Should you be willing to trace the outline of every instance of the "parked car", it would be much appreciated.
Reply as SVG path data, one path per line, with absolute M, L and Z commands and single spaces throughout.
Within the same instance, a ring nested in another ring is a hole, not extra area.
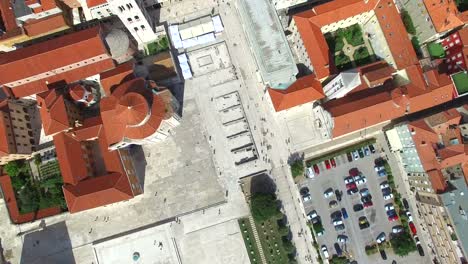
M 370 200 L 363 203 L 364 208 L 368 208 L 372 206 L 373 206 L 373 204 L 372 200 Z
M 381 243 L 385 241 L 386 240 L 386 236 L 384 232 L 382 232 L 377 236 L 376 241 L 376 242 L 380 244 Z
M 366 217 L 367 216 L 362 216 L 358 219 L 359 221 L 359 226 L 361 230 L 369 227 L 370 225 Z
M 417 249 L 420 256 L 424 256 L 424 254 L 425 256 L 424 251 L 420 243 L 418 244 L 417 245 Z
M 359 147 L 358 152 L 360 158 L 364 158 L 364 153 L 362 148 L 360 148 Z
M 392 233 L 397 234 L 403 232 L 404 230 L 403 226 L 399 225 L 395 226 L 392 228 Z
M 309 194 L 309 192 L 310 192 L 308 187 L 304 187 L 300 188 L 300 194 L 303 196 Z
M 336 166 L 336 162 L 334 158 L 332 158 L 331 157 L 330 162 L 333 168 L 337 167 Z
M 381 256 L 381 257 L 383 260 L 387 260 L 387 256 L 385 250 L 384 249 L 380 249 L 379 252 Z
M 353 207 L 353 211 L 356 212 L 363 210 L 363 208 L 364 208 L 362 204 L 358 203 L 360 204 L 354 204 Z
M 355 182 L 361 179 L 361 176 L 359 175 L 355 176 L 354 175 L 353 179 Z
M 383 177 L 387 176 L 387 174 L 385 170 L 380 170 L 379 172 L 378 170 L 378 175 L 379 177 Z
M 324 164 L 325 162 L 325 166 L 327 170 L 331 169 L 331 166 L 329 160 L 325 160 Z
M 396 213 L 395 211 L 394 213 L 393 213 L 388 216 L 388 220 L 391 222 L 397 221 L 399 218 L 397 214 Z
M 353 177 L 349 176 L 345 178 L 344 179 L 344 183 L 347 184 L 355 182 L 354 181 Z
M 317 164 L 314 164 L 313 167 L 315 173 L 317 176 L 320 172 L 320 171 Z
M 333 220 L 333 225 L 335 226 L 343 224 L 343 221 L 340 219 L 336 219 L 338 220 Z
M 361 197 L 366 197 L 370 195 L 370 191 L 366 188 L 362 189 L 361 188 L 360 193 Z
M 417 232 L 416 228 L 413 222 L 409 222 L 409 226 L 411 231 L 414 236 L 415 234 L 416 236 Z
M 342 219 L 342 212 L 340 210 L 336 210 L 338 211 L 335 211 L 330 214 L 330 219 L 331 217 L 332 221 L 337 221 Z
M 329 189 L 325 190 L 324 195 L 325 198 L 329 198 L 333 196 L 334 194 L 334 192 L 332 188 L 327 188 Z
M 350 152 L 346 153 L 346 154 L 348 161 L 348 162 L 352 162 L 353 160 L 352 156 Z
M 335 191 L 335 193 L 336 197 L 339 202 L 343 199 L 342 198 L 343 192 L 338 190 L 337 188 Z
M 345 229 L 345 225 L 343 224 L 335 226 L 335 230 L 337 231 L 341 231 Z
M 409 210 L 409 204 L 406 198 L 403 198 L 402 201 L 403 205 L 406 210 Z
M 360 175 L 359 170 L 357 168 L 353 168 L 349 170 L 349 175 L 353 177 Z
M 347 219 L 348 218 L 348 214 L 345 208 L 341 208 L 341 212 L 343 217 L 343 219 Z
M 358 160 L 359 158 L 359 154 L 357 150 L 356 150 L 352 152 L 353 154 L 354 160 Z
M 383 195 L 383 197 L 385 201 L 389 200 L 393 198 L 393 194 L 391 193 L 390 193 L 386 195 Z
M 413 221 L 413 219 L 412 215 L 410 211 L 406 211 L 406 216 L 408 217 L 408 221 L 411 222 Z
M 370 144 L 369 146 L 369 150 L 370 148 L 371 153 L 375 153 L 375 151 L 376 151 L 374 146 L 372 145 L 374 144 Z
M 355 189 L 357 187 L 356 183 L 352 182 L 348 184 L 347 183 L 346 188 L 347 190 L 351 189 Z
M 345 235 L 338 235 L 337 237 L 337 241 L 341 243 L 346 243 L 348 241 L 348 237 Z
M 307 213 L 307 218 L 310 220 L 314 219 L 318 217 L 318 215 L 316 211 L 317 210 L 315 210 L 311 211 L 308 215 Z
M 359 191 L 357 187 L 353 187 L 355 188 L 351 188 L 347 190 L 348 195 L 352 195 L 356 193 L 358 193 L 358 191 Z
M 366 146 L 362 149 L 364 149 L 364 152 L 365 156 L 369 156 L 371 154 L 370 150 L 368 146 Z
M 329 257 L 329 254 L 326 246 L 324 245 L 322 245 L 321 248 L 323 254 L 326 259 L 330 258 Z
M 329 202 L 329 208 L 334 208 L 338 206 L 338 202 L 335 200 L 333 200 Z
M 315 174 L 312 168 L 310 167 L 309 166 L 306 170 L 306 177 L 312 179 L 315 177 Z
M 309 194 L 304 195 L 302 197 L 304 202 L 310 201 L 311 199 L 311 195 Z
M 387 181 L 385 181 L 381 183 L 380 186 L 381 190 L 388 188 L 389 188 L 389 183 L 388 185 Z
M 363 185 L 368 182 L 367 181 L 366 177 L 362 176 L 361 175 L 360 179 L 359 179 L 356 181 L 355 182 L 357 186 Z
M 337 255 L 339 256 L 343 255 L 341 254 L 343 253 L 341 248 L 339 244 L 338 243 L 334 243 L 334 247 Z
M 385 209 L 388 215 L 389 210 L 390 211 L 394 211 L 395 209 L 392 203 L 387 204 L 385 205 Z
M 383 170 L 385 170 L 385 167 L 383 166 L 375 165 L 374 168 L 376 172 Z

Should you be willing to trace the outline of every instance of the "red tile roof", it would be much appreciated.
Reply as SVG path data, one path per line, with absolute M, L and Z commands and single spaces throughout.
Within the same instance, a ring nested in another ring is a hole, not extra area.
M 56 148 L 57 158 L 59 162 L 61 172 L 64 183 L 72 184 L 75 185 L 79 182 L 87 178 L 88 174 L 86 156 L 82 144 L 78 141 L 74 139 L 71 135 L 64 133 L 60 133 L 54 136 L 54 144 Z
M 56 82 L 63 81 L 69 83 L 80 80 L 113 68 L 114 62 L 108 53 L 105 45 L 101 37 L 99 27 L 95 27 L 68 34 L 55 39 L 43 42 L 27 47 L 1 54 L 0 55 L 0 85 L 21 81 L 14 86 L 10 87 L 14 96 L 19 97 L 27 96 L 48 90 L 48 85 Z M 90 61 L 77 66 L 76 64 L 88 59 Z M 28 78 L 31 78 L 36 75 L 35 79 L 28 82 Z
M 145 80 L 141 78 L 137 78 L 123 83 L 116 88 L 111 95 L 102 99 L 100 103 L 101 115 L 106 132 L 106 137 L 110 145 L 121 142 L 124 138 L 133 139 L 143 139 L 153 134 L 158 130 L 162 120 L 168 118 L 166 110 L 167 106 L 161 94 L 153 94 L 151 90 L 145 88 Z M 129 111 L 122 111 L 124 105 Z M 131 93 L 131 97 L 126 97 Z M 142 103 L 145 99 L 146 104 Z M 144 115 L 145 108 L 147 111 Z
M 440 170 L 435 170 L 437 169 L 428 171 L 427 172 L 429 179 L 433 188 L 436 193 L 441 193 L 445 191 L 447 187 L 447 185 L 446 180 L 445 180 L 443 175 Z
M 440 33 L 450 30 L 463 25 L 464 23 L 459 16 L 459 12 L 457 8 L 454 0 L 424 0 L 424 3 L 429 14 L 436 31 Z
M 98 207 L 133 198 L 133 195 L 127 176 L 119 173 L 109 173 L 111 174 L 88 179 L 76 185 L 63 185 L 64 194 L 70 213 L 73 213 Z
M 82 126 L 81 126 L 74 128 L 71 134 L 76 140 L 81 141 L 89 140 L 93 140 L 98 138 L 102 131 L 102 121 L 100 116 L 95 116 L 97 117 L 93 117 L 85 119 Z
M 108 2 L 105 0 L 86 0 L 88 8 L 90 8 L 101 5 L 105 4 Z
M 281 90 L 269 88 L 268 91 L 272 101 L 274 107 L 276 112 L 284 110 L 306 103 L 321 99 L 325 97 L 321 83 L 315 78 L 315 75 L 310 75 L 300 78 L 285 90 Z
M 0 0 L 0 20 L 3 21 L 6 30 L 4 31 L 8 32 L 10 31 L 18 28 L 18 26 L 16 22 L 16 18 L 14 14 L 13 8 L 11 7 L 10 2 L 9 0 Z
M 46 135 L 50 135 L 69 129 L 71 121 L 68 115 L 64 97 L 59 92 L 55 89 L 43 93 L 37 94 L 36 98 L 38 105 L 40 108 L 39 110 L 44 131 Z
M 100 74 L 100 79 L 101 85 L 107 95 L 110 95 L 115 88 L 122 83 L 131 79 L 135 78 L 134 72 L 133 70 L 135 61 L 131 60 L 119 65 L 113 69 L 104 72 Z
M 51 31 L 58 30 L 62 28 L 64 29 L 68 27 L 63 13 L 59 13 L 52 15 L 39 19 L 30 19 L 26 21 L 23 25 L 26 35 L 31 36 L 36 36 L 44 34 Z

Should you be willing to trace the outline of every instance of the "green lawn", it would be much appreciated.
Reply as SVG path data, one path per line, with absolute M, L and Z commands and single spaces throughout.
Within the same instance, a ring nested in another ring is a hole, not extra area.
M 267 263 L 278 264 L 289 263 L 288 253 L 285 249 L 283 240 L 281 234 L 279 233 L 278 218 L 274 216 L 263 222 L 256 222 L 256 226 L 259 237 Z
M 350 45 L 357 46 L 364 44 L 363 34 L 361 28 L 358 23 L 353 25 L 346 28 L 337 30 L 336 34 L 339 36 L 344 37 Z
M 341 51 L 343 49 L 344 45 L 343 36 L 336 35 L 331 33 L 324 34 L 330 51 L 335 52 Z
M 416 33 L 416 29 L 415 28 L 411 17 L 407 11 L 403 11 L 401 14 L 402 18 L 402 20 L 407 31 L 409 33 L 413 35 L 417 34 Z
M 369 53 L 368 49 L 364 46 L 362 48 L 361 46 L 358 50 L 357 49 L 353 55 L 353 58 L 356 64 L 356 66 L 360 66 L 365 65 L 371 62 L 372 62 L 372 57 Z
M 445 51 L 440 43 L 432 43 L 428 44 L 428 51 L 431 56 L 431 57 L 436 58 L 444 58 L 445 56 Z
M 460 72 L 453 75 L 452 74 L 452 78 L 459 96 L 463 95 L 467 93 L 468 93 L 468 74 L 464 72 Z
M 350 58 L 342 52 L 340 53 L 334 57 L 334 62 L 336 67 L 341 70 L 345 70 L 351 68 L 352 66 Z
M 169 42 L 166 36 L 165 36 L 155 42 L 147 44 L 147 49 L 146 51 L 147 55 L 155 55 L 162 52 L 169 50 Z
M 262 263 L 260 255 L 259 250 L 256 243 L 254 238 L 254 234 L 248 218 L 243 218 L 238 221 L 240 228 L 249 257 L 251 263 L 254 264 L 258 263 Z

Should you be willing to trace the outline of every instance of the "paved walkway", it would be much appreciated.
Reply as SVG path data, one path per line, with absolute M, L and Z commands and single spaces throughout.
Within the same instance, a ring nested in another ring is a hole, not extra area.
M 263 264 L 267 264 L 267 263 L 263 250 L 261 243 L 259 239 L 258 233 L 256 227 L 255 222 L 252 215 L 250 215 L 248 219 L 249 219 L 249 222 L 253 231 L 254 236 L 257 247 L 259 251 L 260 257 Z

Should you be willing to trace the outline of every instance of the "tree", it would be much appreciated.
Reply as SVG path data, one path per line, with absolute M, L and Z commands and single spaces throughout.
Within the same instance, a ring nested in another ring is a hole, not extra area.
M 408 232 L 404 232 L 398 236 L 393 237 L 391 238 L 390 242 L 395 253 L 396 254 L 400 256 L 405 256 L 409 254 L 411 252 L 416 251 L 416 247 L 415 243 L 411 237 Z
M 5 172 L 11 177 L 15 177 L 19 175 L 21 172 L 21 168 L 18 162 L 16 161 L 9 161 L 4 167 Z
M 291 253 L 293 253 L 295 251 L 295 247 L 290 240 L 285 237 L 283 237 L 283 248 L 284 248 L 286 252 Z
M 261 222 L 267 220 L 272 217 L 277 215 L 279 210 L 278 210 L 276 198 L 274 194 L 254 193 L 251 198 L 251 209 L 252 215 L 256 221 Z
M 415 28 L 411 17 L 407 11 L 404 11 L 400 14 L 402 14 L 402 19 L 405 27 L 408 33 L 414 35 L 416 34 L 416 30 Z
M 23 213 L 33 212 L 37 210 L 38 208 L 39 202 L 39 198 L 37 193 L 35 189 L 31 187 L 27 188 L 25 188 L 21 190 L 18 194 L 19 206 L 20 212 Z
M 349 262 L 349 260 L 344 256 L 335 256 L 330 260 L 330 264 L 345 264 Z
M 292 175 L 294 178 L 298 176 L 303 175 L 304 171 L 304 165 L 302 160 L 295 160 L 291 165 L 291 171 Z

